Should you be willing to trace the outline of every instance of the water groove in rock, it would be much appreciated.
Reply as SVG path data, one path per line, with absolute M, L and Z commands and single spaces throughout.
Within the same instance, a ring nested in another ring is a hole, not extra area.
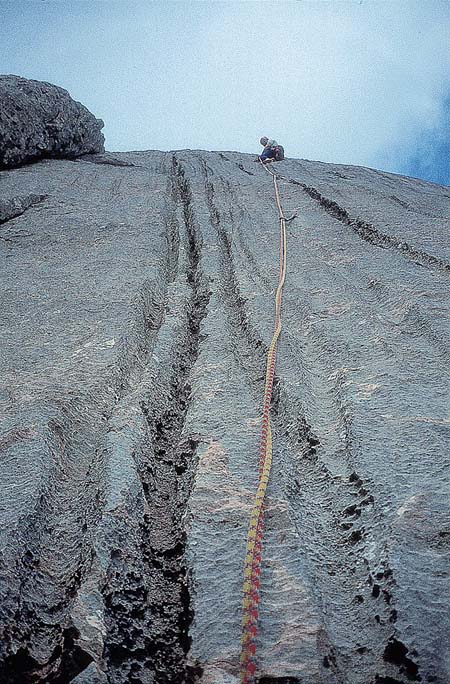
M 191 205 L 189 185 L 184 176 L 183 166 L 174 157 L 172 161 L 173 193 L 180 203 L 184 223 L 187 258 L 184 270 L 178 274 L 186 279 L 188 286 L 187 298 L 181 297 L 179 314 L 176 318 L 171 355 L 158 384 L 159 397 L 144 393 L 140 404 L 147 426 L 146 445 L 139 471 L 146 503 L 145 512 L 140 528 L 141 559 L 138 567 L 116 560 L 111 566 L 105 591 L 108 613 L 109 635 L 106 642 L 105 657 L 110 663 L 110 682 L 147 680 L 160 684 L 169 681 L 180 684 L 191 681 L 186 655 L 190 645 L 188 630 L 192 617 L 184 552 L 185 543 L 184 514 L 195 471 L 198 436 L 183 434 L 184 423 L 190 400 L 189 375 L 198 355 L 201 323 L 207 312 L 209 296 L 206 283 L 201 271 L 201 240 Z M 168 224 L 169 248 L 174 245 L 172 217 Z M 174 280 L 173 264 L 169 259 L 169 272 Z M 166 305 L 173 308 L 176 304 L 169 298 Z
M 312 187 L 293 179 L 289 179 L 291 183 L 301 186 L 305 193 L 315 200 L 331 215 L 346 225 L 352 228 L 362 239 L 375 246 L 383 248 L 388 247 L 398 249 L 407 258 L 418 263 L 432 268 L 436 268 L 446 273 L 450 273 L 450 264 L 432 255 L 426 253 L 420 250 L 415 249 L 407 243 L 381 232 L 373 225 L 358 218 L 353 218 L 349 216 L 347 210 L 338 205 L 335 201 L 323 196 L 316 188 Z

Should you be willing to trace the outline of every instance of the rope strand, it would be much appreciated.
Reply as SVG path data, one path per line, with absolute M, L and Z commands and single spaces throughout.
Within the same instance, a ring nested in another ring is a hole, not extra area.
M 258 631 L 259 601 L 264 513 L 264 502 L 272 464 L 272 435 L 270 419 L 270 408 L 275 370 L 278 339 L 281 332 L 281 311 L 282 291 L 286 274 L 286 220 L 282 209 L 276 175 L 261 162 L 262 166 L 273 176 L 275 195 L 279 212 L 280 228 L 280 265 L 278 285 L 275 298 L 275 317 L 273 337 L 267 355 L 266 371 L 259 459 L 258 484 L 250 517 L 247 539 L 244 572 L 242 607 L 242 628 L 240 664 L 241 668 L 241 684 L 253 684 L 256 670 L 256 642 Z

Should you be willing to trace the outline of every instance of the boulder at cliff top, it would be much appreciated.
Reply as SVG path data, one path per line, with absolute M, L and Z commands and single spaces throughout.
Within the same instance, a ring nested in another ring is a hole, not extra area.
M 67 91 L 57 86 L 12 75 L 0 75 L 0 168 L 15 166 L 42 158 L 74 158 L 84 154 L 104 151 L 104 137 L 101 131 L 104 125 L 103 121 L 96 118 L 86 107 L 72 99 Z

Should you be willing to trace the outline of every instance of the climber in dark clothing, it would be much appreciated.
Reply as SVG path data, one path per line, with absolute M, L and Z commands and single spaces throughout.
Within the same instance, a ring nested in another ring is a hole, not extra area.
M 265 136 L 260 139 L 260 142 L 264 147 L 263 151 L 259 158 L 263 163 L 269 163 L 273 161 L 280 161 L 284 159 L 284 148 L 280 145 L 273 139 L 269 139 Z

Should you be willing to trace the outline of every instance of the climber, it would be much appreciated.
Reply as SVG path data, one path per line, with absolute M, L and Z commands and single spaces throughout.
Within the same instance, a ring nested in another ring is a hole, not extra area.
M 261 146 L 262 144 L 264 148 L 262 154 L 258 158 L 258 162 L 259 160 L 265 163 L 269 163 L 273 161 L 280 161 L 284 159 L 284 148 L 280 145 L 273 139 L 269 139 L 264 135 L 260 140 Z

